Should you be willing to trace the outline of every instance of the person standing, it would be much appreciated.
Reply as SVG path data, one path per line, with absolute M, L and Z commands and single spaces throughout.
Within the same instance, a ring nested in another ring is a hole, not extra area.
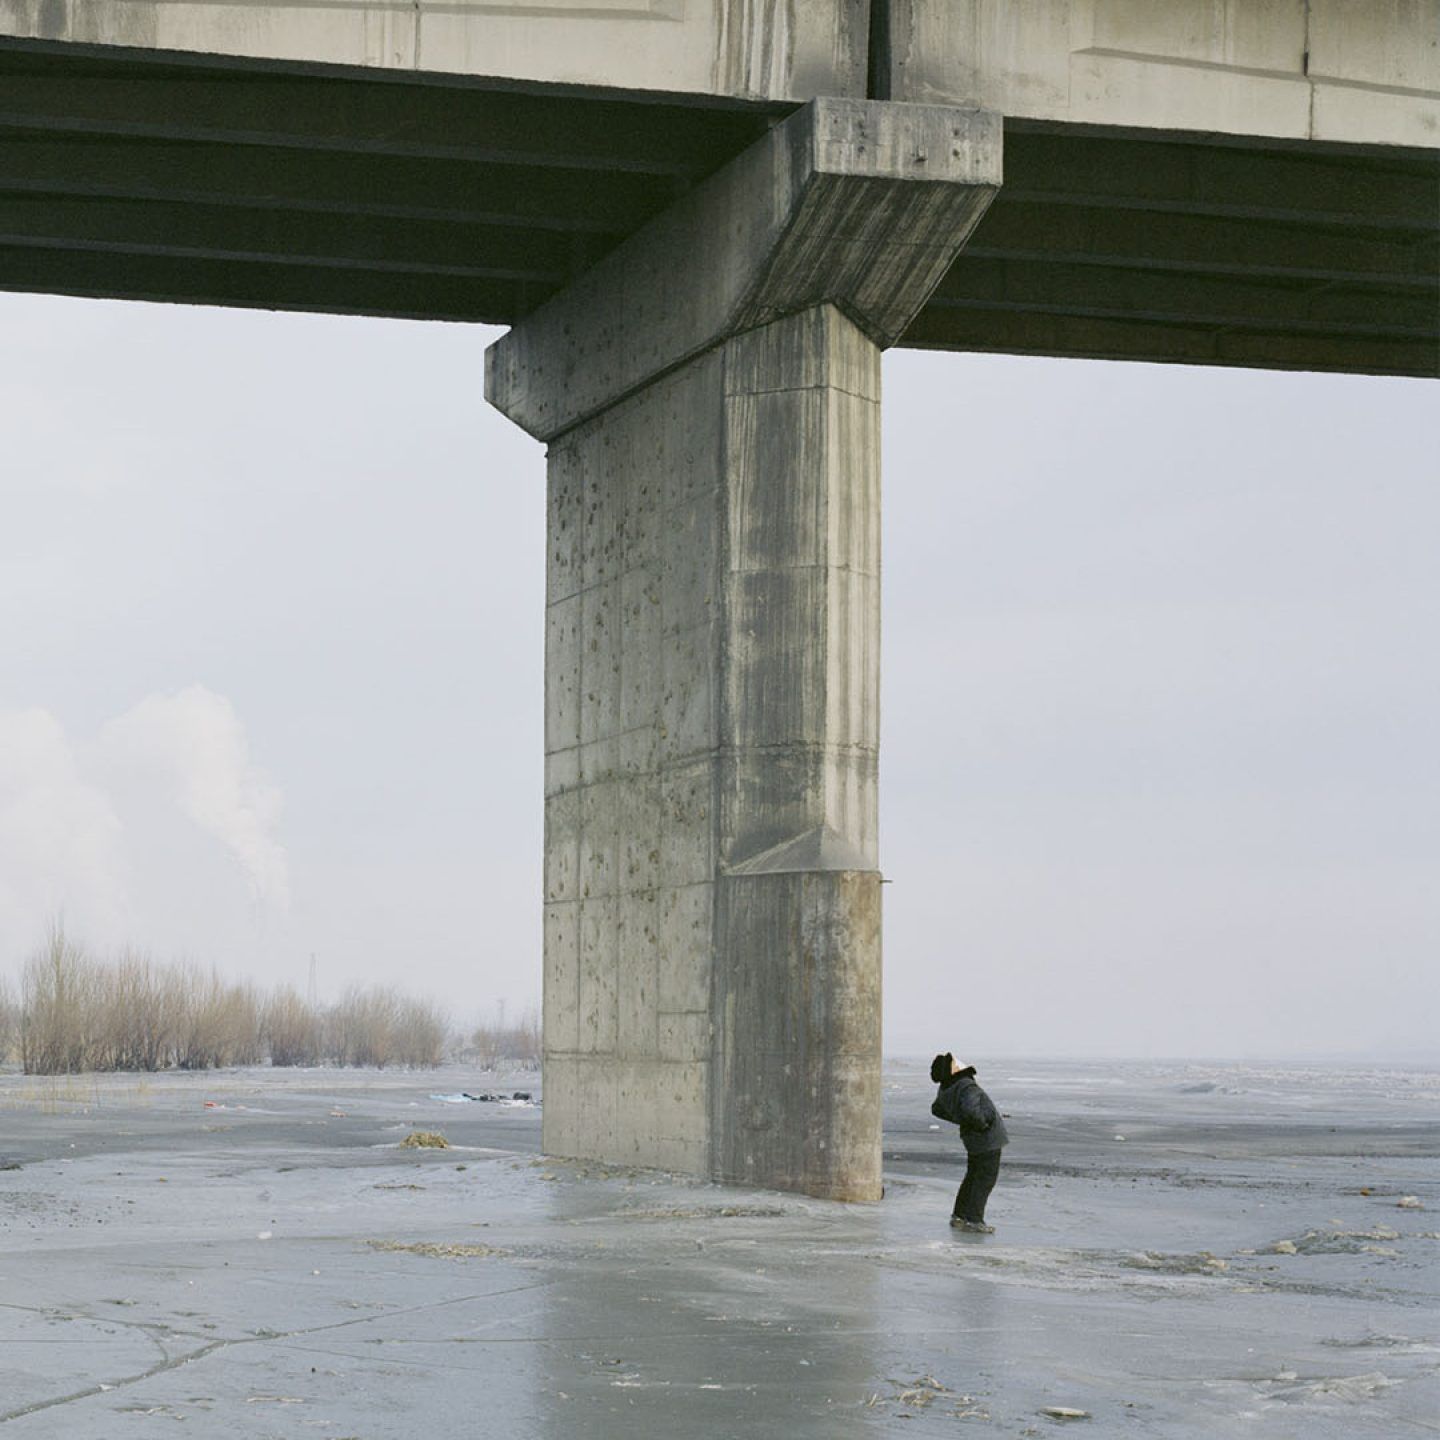
M 931 1079 L 940 1087 L 930 1110 L 937 1118 L 958 1125 L 967 1156 L 966 1172 L 955 1199 L 951 1223 L 953 1228 L 992 1234 L 995 1227 L 985 1222 L 985 1205 L 998 1177 L 1002 1150 L 1009 1138 L 1003 1119 L 987 1094 L 975 1080 L 975 1066 L 961 1064 L 949 1052 L 935 1056 L 931 1066 Z

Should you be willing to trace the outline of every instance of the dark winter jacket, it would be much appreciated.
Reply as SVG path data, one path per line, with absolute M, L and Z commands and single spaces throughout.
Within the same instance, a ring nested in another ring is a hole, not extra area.
M 1008 1134 L 1003 1120 L 987 1094 L 976 1082 L 972 1072 L 955 1076 L 948 1084 L 940 1086 L 930 1112 L 938 1118 L 958 1125 L 966 1152 L 973 1155 L 999 1150 L 1008 1143 Z

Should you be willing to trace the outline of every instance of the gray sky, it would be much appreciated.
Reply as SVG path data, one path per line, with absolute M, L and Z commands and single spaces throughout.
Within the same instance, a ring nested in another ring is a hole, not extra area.
M 1436 385 L 1404 381 L 893 352 L 887 359 L 882 862 L 886 872 L 886 1033 L 890 1048 L 995 1054 L 1248 1055 L 1432 1050 L 1440 1006 L 1440 592 Z M 504 996 L 513 1008 L 538 1000 L 544 452 L 482 404 L 484 329 L 0 296 L 0 973 L 13 977 L 54 913 L 102 953 L 123 943 L 303 986 L 313 951 L 323 993 L 356 981 L 391 981 L 444 998 L 465 1018 Z

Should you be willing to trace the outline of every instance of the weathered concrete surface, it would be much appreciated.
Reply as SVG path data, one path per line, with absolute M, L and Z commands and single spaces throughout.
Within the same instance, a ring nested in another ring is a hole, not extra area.
M 836 309 L 827 305 L 735 338 L 560 437 L 549 451 L 545 1017 L 548 1149 L 825 1193 L 878 1197 L 879 926 L 875 788 L 878 741 L 878 351 Z
M 545 1143 L 553 1152 L 654 1165 L 843 1199 L 880 1197 L 880 886 L 877 827 L 879 668 L 879 359 L 948 265 L 999 182 L 999 132 L 990 116 L 862 101 L 816 101 L 491 347 L 486 393 L 510 418 L 549 441 L 546 748 Z
M 1440 0 L 1228 0 L 889 0 L 879 9 L 875 0 L 328 0 L 323 4 L 249 0 L 0 0 L 0 35 L 172 51 L 711 95 L 801 100 L 820 95 L 865 96 L 981 106 L 1010 116 L 1116 126 L 1408 146 L 1440 147 Z
M 979 105 L 1013 117 L 1111 126 L 1431 148 L 1440 146 L 1440 0 L 1359 3 L 1355 0 L 1083 0 L 891 0 L 891 90 L 894 99 Z
M 430 72 L 476 75 L 681 92 L 801 99 L 820 94 L 865 94 L 868 6 L 865 0 L 326 0 L 323 4 L 251 0 L 0 0 L 0 34 L 85 43 Z
M 817 304 L 838 304 L 880 347 L 895 343 L 977 224 L 1001 184 L 1001 130 L 997 115 L 947 107 L 820 99 L 786 120 L 729 165 L 685 196 L 513 329 L 487 351 L 486 397 L 531 434 L 547 440 L 734 333 Z
M 434 0 L 337 0 L 319 5 L 244 0 L 0 0 L 0 35 L 280 60 L 308 60 L 383 69 L 777 99 L 876 94 L 896 99 L 970 105 L 1039 120 L 1389 145 L 1440 146 L 1440 0 L 1371 4 L 1347 0 L 968 0 L 889 0 L 871 33 L 871 0 Z
M 716 1175 L 733 1183 L 780 1187 L 841 1200 L 879 1199 L 881 1075 L 881 880 L 875 870 L 827 870 L 815 867 L 783 872 L 752 871 L 724 876 L 718 884 L 716 1013 L 722 1024 L 711 1098 Z

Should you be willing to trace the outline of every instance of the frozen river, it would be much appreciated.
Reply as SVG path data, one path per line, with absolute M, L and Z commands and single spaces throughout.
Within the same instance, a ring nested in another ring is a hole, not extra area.
M 526 1076 L 273 1070 L 47 1081 L 0 1074 L 0 1438 L 247 1437 L 747 1437 L 1080 1433 L 1140 1437 L 1387 1437 L 1440 1433 L 1440 1072 L 1420 1070 L 980 1060 L 980 1079 L 1007 1116 L 1012 1140 L 990 1208 L 994 1236 L 952 1233 L 946 1221 L 962 1165 L 955 1131 L 930 1120 L 926 1060 L 886 1065 L 885 1201 L 853 1207 L 540 1157 L 538 1108 L 438 1099 L 454 1092 L 537 1087 Z M 413 1127 L 444 1130 L 452 1148 L 417 1152 L 399 1143 Z

